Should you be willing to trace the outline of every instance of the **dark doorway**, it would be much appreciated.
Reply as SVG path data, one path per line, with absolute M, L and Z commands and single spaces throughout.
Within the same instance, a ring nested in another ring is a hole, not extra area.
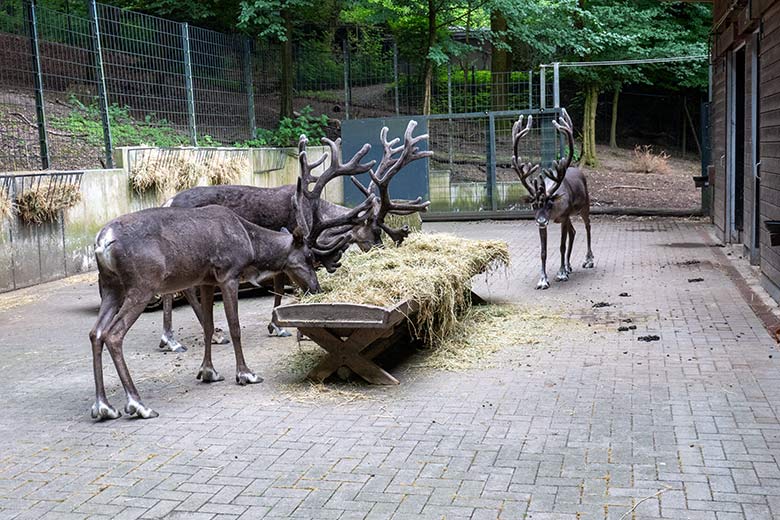
M 745 144 L 745 46 L 735 53 L 734 73 L 735 83 L 735 99 L 734 113 L 735 117 L 734 154 L 734 227 L 737 231 L 743 231 L 744 225 L 744 186 Z

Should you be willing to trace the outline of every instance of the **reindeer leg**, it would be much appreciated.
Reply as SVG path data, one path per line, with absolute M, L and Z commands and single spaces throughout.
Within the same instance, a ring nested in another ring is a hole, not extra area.
M 101 290 L 102 299 L 97 321 L 89 335 L 92 347 L 93 361 L 93 368 L 96 392 L 96 401 L 91 410 L 91 418 L 102 420 L 119 418 L 121 413 L 109 404 L 106 395 L 103 377 L 102 360 L 102 355 L 105 338 L 105 329 L 116 315 L 119 304 L 119 296 L 112 291 Z
M 285 280 L 286 276 L 282 274 L 278 274 L 273 277 L 274 304 L 274 308 L 278 307 L 281 303 L 284 290 Z M 268 326 L 269 335 L 272 336 L 283 337 L 287 337 L 291 336 L 290 332 L 278 326 L 273 319 Z
M 568 235 L 569 227 L 569 221 L 568 219 L 561 224 L 561 241 L 560 245 L 561 263 L 559 271 L 556 276 L 556 281 L 569 281 L 568 272 L 566 268 L 565 260 L 566 256 L 566 243 Z
M 221 285 L 225 312 L 235 353 L 236 363 L 236 382 L 240 385 L 260 383 L 263 379 L 252 372 L 247 366 L 243 354 L 241 343 L 241 333 L 237 308 L 238 281 L 234 280 L 229 280 Z
M 187 348 L 185 346 L 178 342 L 172 328 L 172 317 L 173 295 L 171 293 L 162 295 L 163 305 L 163 333 L 160 341 L 159 348 L 174 352 L 186 352 Z
M 573 248 L 573 244 L 576 233 L 573 223 L 569 219 L 568 224 L 568 247 L 566 261 L 566 269 L 569 274 L 573 271 L 571 263 L 571 257 Z
M 137 390 L 133 382 L 124 358 L 122 348 L 124 338 L 127 332 L 144 310 L 148 301 L 154 295 L 150 293 L 144 293 L 139 295 L 136 291 L 136 294 L 128 296 L 106 332 L 105 343 L 113 361 L 127 397 L 127 403 L 124 411 L 131 416 L 136 415 L 142 418 L 151 418 L 158 417 L 158 413 L 142 404 Z
M 201 380 L 205 383 L 223 381 L 224 377 L 219 374 L 213 366 L 211 348 L 214 331 L 213 312 L 214 286 L 207 286 L 205 285 L 200 287 L 200 292 L 202 315 L 202 321 L 204 337 L 204 355 L 202 363 L 196 376 L 197 379 Z
M 203 325 L 203 310 L 200 302 L 198 301 L 196 289 L 193 287 L 182 291 L 202 327 Z M 222 330 L 218 328 L 214 328 L 214 334 L 211 343 L 214 344 L 226 344 L 230 341 L 222 335 Z
M 583 264 L 583 268 L 594 268 L 594 256 L 592 252 L 591 245 L 591 231 L 589 211 L 589 207 L 586 206 L 583 210 L 581 214 L 583 220 L 585 225 L 587 244 L 587 252 L 585 261 Z
M 539 281 L 537 284 L 536 289 L 548 289 L 550 285 L 547 277 L 546 270 L 547 248 L 547 231 L 546 227 L 540 227 L 539 229 L 541 246 L 541 276 Z

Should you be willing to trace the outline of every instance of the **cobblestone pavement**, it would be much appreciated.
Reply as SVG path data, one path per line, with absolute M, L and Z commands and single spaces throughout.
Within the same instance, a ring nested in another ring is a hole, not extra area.
M 262 518 L 633 519 L 759 520 L 780 516 L 780 378 L 773 342 L 721 264 L 725 258 L 701 223 L 673 220 L 597 219 L 594 223 L 595 270 L 575 269 L 570 281 L 541 292 L 533 290 L 538 274 L 538 237 L 532 222 L 432 224 L 427 229 L 454 232 L 468 238 L 499 238 L 511 241 L 512 268 L 478 281 L 478 292 L 491 300 L 517 302 L 567 316 L 558 335 L 535 346 L 506 345 L 494 367 L 455 373 L 415 367 L 415 355 L 394 371 L 402 385 L 390 388 L 332 385 L 317 389 L 303 382 L 290 361 L 296 341 L 265 337 L 270 298 L 243 299 L 240 304 L 247 360 L 267 381 L 245 388 L 227 382 L 205 385 L 194 380 L 202 351 L 194 318 L 187 307 L 176 308 L 175 322 L 192 348 L 186 354 L 162 354 L 157 349 L 161 313 L 146 313 L 128 335 L 124 351 L 145 402 L 161 413 L 159 419 L 92 422 L 88 412 L 94 394 L 87 334 L 99 303 L 93 275 L 66 280 L 0 297 L 0 405 L 0 518 Z M 115 372 L 104 356 L 109 397 L 116 407 L 125 405 Z M 228 377 L 233 367 L 231 347 L 215 347 L 215 364 Z M 585 255 L 582 224 L 577 224 L 576 267 Z M 551 275 L 557 270 L 557 225 L 551 236 Z M 637 330 L 616 331 L 624 319 L 631 319 Z M 638 342 L 641 335 L 659 335 L 660 341 Z

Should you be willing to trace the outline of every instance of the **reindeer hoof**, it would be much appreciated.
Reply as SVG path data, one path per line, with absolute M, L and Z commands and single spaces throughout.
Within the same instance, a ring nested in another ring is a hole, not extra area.
M 279 327 L 273 323 L 269 323 L 268 328 L 269 336 L 274 337 L 289 337 L 292 335 L 285 329 Z
M 223 381 L 224 377 L 219 374 L 213 367 L 205 367 L 201 366 L 196 377 L 198 379 L 205 383 L 210 383 L 214 382 Z
M 573 272 L 573 269 L 571 265 L 570 264 L 566 266 L 566 271 L 569 275 L 570 274 Z
M 163 335 L 160 342 L 159 347 L 161 349 L 167 350 L 171 352 L 178 353 L 182 353 L 187 351 L 187 347 L 178 342 L 175 338 Z
M 537 290 L 545 290 L 549 288 L 550 286 L 548 279 L 544 279 L 539 281 L 536 287 Z
M 594 263 L 592 259 L 589 259 L 584 262 L 582 266 L 584 268 L 589 268 L 587 269 L 594 268 Z
M 137 401 L 133 400 L 129 400 L 125 407 L 125 411 L 128 415 L 132 417 L 134 416 L 140 418 L 146 419 L 155 418 L 159 416 L 157 412 L 145 406 L 141 403 Z
M 570 280 L 569 279 L 568 273 L 564 270 L 557 274 L 555 280 L 561 282 Z
M 112 406 L 105 402 L 98 401 L 91 407 L 91 416 L 93 419 L 104 420 L 110 420 L 119 418 L 122 414 Z
M 263 380 L 263 378 L 249 371 L 245 372 L 240 372 L 240 371 L 236 373 L 236 380 L 237 384 L 243 386 L 247 384 L 252 384 L 261 383 Z
M 212 344 L 216 344 L 220 345 L 227 344 L 230 342 L 228 338 L 226 338 L 222 329 L 216 328 L 215 327 L 214 332 L 212 339 Z

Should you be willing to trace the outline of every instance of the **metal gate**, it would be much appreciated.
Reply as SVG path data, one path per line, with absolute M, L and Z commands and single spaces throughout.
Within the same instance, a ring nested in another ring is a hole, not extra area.
M 551 121 L 560 114 L 560 109 L 534 109 L 528 110 L 485 112 L 354 120 L 344 121 L 342 126 L 343 152 L 345 157 L 351 157 L 366 141 L 373 146 L 368 158 L 377 160 L 381 157 L 382 147 L 379 138 L 381 128 L 386 125 L 390 130 L 388 138 L 401 137 L 409 120 L 414 119 L 419 123 L 414 135 L 429 132 L 428 149 L 435 151 L 432 158 L 411 164 L 393 180 L 391 195 L 395 198 L 411 199 L 421 195 L 432 201 L 429 213 L 431 217 L 487 218 L 506 217 L 529 208 L 525 200 L 527 194 L 511 166 L 512 146 L 511 133 L 512 125 L 521 115 L 534 117 L 533 131 L 520 142 L 519 152 L 523 160 L 548 165 L 560 155 L 562 143 Z M 345 204 L 354 205 L 363 199 L 361 195 L 348 179 L 344 186 Z M 367 173 L 362 181 L 367 184 Z

